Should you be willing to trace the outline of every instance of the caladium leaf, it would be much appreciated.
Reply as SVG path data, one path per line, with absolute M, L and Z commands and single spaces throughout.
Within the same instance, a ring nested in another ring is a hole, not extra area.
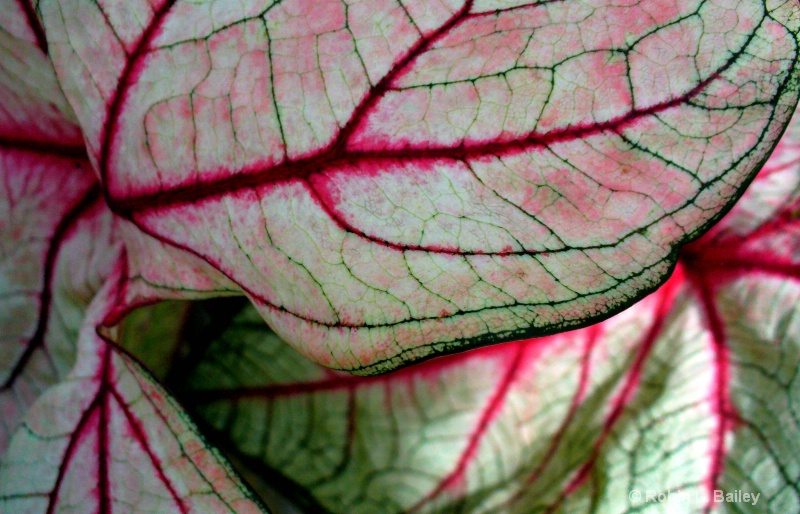
M 435 360 L 380 377 L 358 377 L 317 366 L 297 354 L 261 324 L 255 309 L 244 309 L 226 331 L 172 373 L 186 379 L 179 397 L 196 410 L 257 474 L 279 473 L 295 484 L 297 497 L 311 496 L 315 505 L 308 512 L 377 513 L 416 512 L 710 512 L 794 512 L 800 509 L 800 381 L 800 236 L 800 120 L 800 115 L 740 203 L 708 234 L 683 250 L 675 274 L 661 289 L 624 312 L 592 327 L 548 337 L 506 344 Z
M 0 349 L 3 353 L 0 404 L 0 512 L 53 512 L 72 509 L 84 511 L 95 504 L 101 512 L 131 505 L 142 511 L 255 512 L 263 511 L 217 454 L 209 448 L 177 405 L 140 365 L 102 340 L 95 331 L 107 311 L 121 312 L 129 308 L 121 299 L 132 296 L 122 291 L 96 298 L 94 312 L 85 317 L 87 307 L 114 266 L 122 266 L 123 256 L 115 232 L 118 225 L 101 199 L 99 187 L 85 160 L 61 156 L 42 144 L 36 150 L 9 148 L 1 149 L 0 175 L 4 187 L 0 196 L 3 305 L 0 315 Z
M 199 436 L 182 411 L 136 362 L 101 338 L 96 330 L 110 311 L 118 316 L 132 305 L 127 300 L 143 300 L 153 288 L 144 280 L 148 275 L 125 272 L 125 289 L 116 290 L 125 264 L 119 233 L 120 224 L 102 200 L 102 191 L 88 161 L 81 136 L 45 53 L 47 45 L 30 2 L 12 2 L 0 11 L 0 302 L 0 512 L 112 511 L 122 510 L 197 512 L 259 512 L 263 510 L 215 452 Z M 116 265 L 118 275 L 103 294 L 96 296 Z
M 107 321 L 117 315 L 126 270 L 123 261 L 118 261 L 116 272 L 93 301 L 80 331 L 76 364 L 66 380 L 51 388 L 35 403 L 0 463 L 0 509 L 4 512 L 120 511 L 145 512 L 262 512 L 266 511 L 215 450 L 209 447 L 177 404 L 143 367 L 111 343 L 117 329 L 104 328 Z
M 57 149 L 62 153 L 84 156 L 85 152 L 80 130 L 56 80 L 51 63 L 46 55 L 46 43 L 39 20 L 34 16 L 31 2 L 7 2 L 0 16 L 0 147 L 28 148 L 33 149 L 45 147 L 51 152 Z
M 409 362 L 482 344 L 574 328 L 606 317 L 654 289 L 672 269 L 680 245 L 700 233 L 730 205 L 773 148 L 797 101 L 797 1 L 642 1 L 623 6 L 603 0 L 573 2 L 413 1 L 350 2 L 321 0 L 247 1 L 230 4 L 165 0 L 99 3 L 43 0 L 38 5 L 59 79 L 79 120 L 112 208 L 172 251 L 169 260 L 193 260 L 180 268 L 202 274 L 215 268 L 213 279 L 190 277 L 192 291 L 219 287 L 224 277 L 251 298 L 275 332 L 302 352 L 323 365 L 364 374 L 388 370 Z
M 23 2 L 4 7 L 0 20 L 0 297 L 2 304 L 0 311 L 0 434 L 0 456 L 5 451 L 10 437 L 28 408 L 41 392 L 63 378 L 73 365 L 77 335 L 85 309 L 109 273 L 120 245 L 114 233 L 111 213 L 102 201 L 100 188 L 86 158 L 79 131 L 66 101 L 58 88 L 52 68 L 40 46 L 43 40 L 22 8 Z
M 18 151 L 0 151 L 0 177 L 4 186 L 0 195 L 0 246 L 2 250 L 0 281 L 3 307 L 0 311 L 0 350 L 3 356 L 0 367 L 0 456 L 6 447 L 9 437 L 33 401 L 46 389 L 64 378 L 74 364 L 77 336 L 87 306 L 108 274 L 119 250 L 119 241 L 114 237 L 111 213 L 102 202 L 94 176 L 85 166 L 86 162 Z

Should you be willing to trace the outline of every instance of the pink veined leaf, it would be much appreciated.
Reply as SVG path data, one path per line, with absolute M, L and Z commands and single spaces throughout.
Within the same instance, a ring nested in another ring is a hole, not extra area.
M 127 308 L 129 299 L 145 300 L 150 293 L 144 274 L 125 273 L 124 289 L 117 291 L 124 259 L 119 232 L 121 223 L 102 200 L 102 190 L 88 160 L 79 128 L 59 88 L 46 52 L 47 44 L 30 2 L 12 2 L 0 11 L 0 304 L 0 502 L 0 512 L 39 512 L 136 510 L 158 512 L 263 512 L 260 504 L 232 473 L 227 463 L 205 442 L 173 399 L 138 364 L 95 331 L 107 313 Z M 97 296 L 116 265 L 118 277 Z
M 46 389 L 63 379 L 74 364 L 77 335 L 86 308 L 108 274 L 121 245 L 113 234 L 114 225 L 111 214 L 102 202 L 99 188 L 86 162 L 23 151 L 0 151 L 0 177 L 4 186 L 0 195 L 0 245 L 2 249 L 2 307 L 0 314 L 0 348 L 3 356 L 0 379 L 0 455 L 5 451 L 10 436 L 33 401 Z
M 85 156 L 83 141 L 75 117 L 59 87 L 52 66 L 46 54 L 47 46 L 41 26 L 33 13 L 32 3 L 24 1 L 7 2 L 0 14 L 0 118 L 0 148 L 35 149 L 46 145 L 48 149 L 69 155 Z
M 796 117 L 776 151 L 740 201 L 711 232 L 683 249 L 675 273 L 663 287 L 631 308 L 597 325 L 562 334 L 501 345 L 434 360 L 380 377 L 355 377 L 308 362 L 262 325 L 254 308 L 243 309 L 218 338 L 206 333 L 193 341 L 196 354 L 172 370 L 177 394 L 257 476 L 282 475 L 290 484 L 281 488 L 313 512 L 359 513 L 484 512 L 534 513 L 693 512 L 795 513 L 800 507 L 800 384 L 797 373 L 800 363 L 800 115 Z
M 2 154 L 3 202 L 3 302 L 2 317 L 3 382 L 0 393 L 0 512 L 59 512 L 70 508 L 106 512 L 131 504 L 142 511 L 209 512 L 260 512 L 264 511 L 214 450 L 203 440 L 176 402 L 134 361 L 93 332 L 102 319 L 98 313 L 84 319 L 85 309 L 115 264 L 121 265 L 120 245 L 113 235 L 116 224 L 99 196 L 99 190 L 86 162 L 41 152 L 5 149 Z M 107 295 L 97 300 L 105 310 L 120 307 L 120 297 Z
M 116 329 L 103 328 L 106 320 L 115 317 L 126 271 L 121 259 L 115 272 L 93 301 L 80 331 L 76 364 L 67 379 L 50 389 L 35 403 L 0 463 L 0 509 L 4 512 L 58 512 L 69 511 L 92 512 L 230 512 L 241 513 L 265 511 L 215 450 L 208 445 L 179 406 L 143 367 L 113 344 Z
M 74 117 L 58 87 L 51 65 L 39 46 L 43 41 L 22 8 L 22 4 L 11 3 L 0 16 L 0 297 L 2 301 L 0 312 L 0 427 L 0 456 L 6 450 L 11 435 L 30 406 L 40 393 L 66 376 L 74 362 L 77 334 L 86 308 L 108 274 L 120 248 L 111 213 L 102 201 L 100 188 L 89 166 Z
M 166 296 L 236 289 L 247 294 L 276 333 L 302 353 L 327 366 L 362 374 L 386 371 L 409 362 L 484 344 L 576 328 L 609 316 L 655 289 L 673 268 L 679 246 L 700 234 L 730 206 L 775 145 L 797 102 L 797 2 L 644 0 L 622 6 L 603 0 L 529 2 L 384 0 L 358 3 L 322 0 L 244 1 L 234 6 L 169 0 L 97 3 L 43 0 L 37 4 L 59 80 L 79 120 L 112 209 L 158 241 L 148 247 L 157 260 L 174 262 L 184 280 L 163 272 L 151 281 Z

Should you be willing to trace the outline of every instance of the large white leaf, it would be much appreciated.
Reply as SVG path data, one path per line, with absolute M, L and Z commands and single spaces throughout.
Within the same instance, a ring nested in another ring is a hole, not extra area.
M 657 288 L 673 267 L 679 246 L 708 227 L 733 202 L 773 148 L 797 101 L 797 0 L 645 1 L 622 5 L 602 0 L 573 2 L 409 1 L 362 2 L 295 0 L 238 3 L 174 1 L 90 2 L 43 0 L 38 5 L 59 79 L 82 127 L 112 209 L 158 240 L 178 268 L 186 271 L 187 291 L 230 289 L 231 282 L 248 295 L 274 330 L 300 351 L 323 365 L 363 374 L 384 371 L 412 361 L 488 343 L 565 330 L 605 318 Z

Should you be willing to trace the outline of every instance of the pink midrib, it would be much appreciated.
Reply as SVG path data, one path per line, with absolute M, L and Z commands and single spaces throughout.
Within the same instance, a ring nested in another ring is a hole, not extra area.
M 48 54 L 48 46 L 44 31 L 33 6 L 33 0 L 17 0 L 24 12 L 30 28 L 34 35 L 37 46 L 42 53 L 46 55 Z
M 91 420 L 97 416 L 96 429 L 98 433 L 97 464 L 97 488 L 99 511 L 104 514 L 110 514 L 112 510 L 112 496 L 108 465 L 110 457 L 110 446 L 108 429 L 109 423 L 110 399 L 114 399 L 125 416 L 127 421 L 134 433 L 134 438 L 148 457 L 159 479 L 164 484 L 180 513 L 188 513 L 189 509 L 164 472 L 160 460 L 153 452 L 141 427 L 112 383 L 112 349 L 108 346 L 102 346 L 101 367 L 98 374 L 98 388 L 93 399 L 79 420 L 70 437 L 58 470 L 55 483 L 49 497 L 47 514 L 56 512 L 59 494 L 69 465 L 86 431 L 92 429 Z
M 361 151 L 348 148 L 349 141 L 370 110 L 385 94 L 390 86 L 423 51 L 458 24 L 474 15 L 469 14 L 470 0 L 435 32 L 420 39 L 362 101 L 335 141 L 312 156 L 276 165 L 262 166 L 256 165 L 244 170 L 228 170 L 229 175 L 174 187 L 166 190 L 155 190 L 131 196 L 115 196 L 112 192 L 111 156 L 119 128 L 118 123 L 128 91 L 135 81 L 136 71 L 169 11 L 175 0 L 168 0 L 160 8 L 136 45 L 122 73 L 117 90 L 109 105 L 101 146 L 100 171 L 109 193 L 108 200 L 113 211 L 130 219 L 136 213 L 195 202 L 244 189 L 297 180 L 306 180 L 313 175 L 335 166 L 378 160 L 412 160 L 418 163 L 431 162 L 441 159 L 465 160 L 508 155 L 610 131 L 619 131 L 650 115 L 658 113 L 681 104 L 697 95 L 738 59 L 740 53 L 735 53 L 724 65 L 684 95 L 641 110 L 633 109 L 627 114 L 606 122 L 569 127 L 544 133 L 531 133 L 514 141 L 501 143 L 496 142 L 468 143 L 454 147 L 423 149 L 406 148 L 382 151 Z M 214 174 L 200 172 L 198 176 L 209 176 Z M 218 176 L 227 170 L 217 170 Z
M 50 319 L 54 276 L 58 255 L 64 242 L 82 216 L 99 200 L 100 194 L 99 186 L 93 185 L 84 193 L 66 213 L 57 226 L 49 241 L 45 257 L 43 282 L 41 288 L 39 311 L 35 331 L 28 341 L 24 351 L 14 365 L 5 382 L 0 385 L 0 392 L 12 387 L 35 352 L 45 345 L 45 337 Z
M 548 508 L 547 512 L 555 512 L 566 498 L 574 493 L 588 480 L 601 453 L 603 446 L 639 389 L 640 377 L 646 362 L 651 353 L 662 330 L 667 314 L 672 307 L 683 280 L 682 276 L 675 276 L 659 292 L 660 297 L 654 319 L 639 347 L 620 391 L 617 396 L 611 404 L 610 411 L 603 424 L 603 428 L 595 441 L 589 458 L 574 474 L 571 480 L 566 484 L 559 499 Z

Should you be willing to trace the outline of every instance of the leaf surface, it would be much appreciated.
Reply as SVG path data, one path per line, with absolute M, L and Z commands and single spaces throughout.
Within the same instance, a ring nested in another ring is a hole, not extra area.
M 74 364 L 77 335 L 86 308 L 107 275 L 120 249 L 119 241 L 113 234 L 114 225 L 110 212 L 101 201 L 95 178 L 86 167 L 87 162 L 54 158 L 21 151 L 6 151 L 1 154 L 0 176 L 5 187 L 0 196 L 0 238 L 2 242 L 2 284 L 3 308 L 0 317 L 0 343 L 4 357 L 0 366 L 0 409 L 3 413 L 0 429 L 0 455 L 5 450 L 9 437 L 32 402 L 46 389 L 64 378 Z M 49 177 L 63 173 L 63 179 L 55 181 Z
M 51 65 L 39 45 L 43 40 L 22 8 L 23 3 L 12 3 L 0 16 L 0 174 L 0 352 L 0 455 L 6 450 L 11 435 L 27 410 L 40 393 L 66 376 L 74 362 L 77 334 L 86 308 L 108 274 L 120 248 L 111 213 L 102 202 L 100 188 L 86 158 L 74 117 L 58 87 Z
M 552 336 L 506 344 L 437 359 L 381 377 L 355 377 L 308 362 L 262 325 L 254 308 L 244 309 L 221 336 L 194 346 L 197 353 L 173 371 L 181 399 L 202 416 L 256 474 L 286 476 L 300 506 L 308 495 L 315 501 L 307 512 L 376 513 L 421 512 L 604 512 L 796 512 L 800 506 L 800 381 L 800 246 L 800 116 L 796 117 L 776 151 L 739 203 L 711 232 L 683 249 L 675 273 L 662 288 L 624 312 L 592 327 Z M 716 496 L 739 491 L 738 500 L 717 502 Z
M 264 512 L 215 450 L 211 450 L 179 407 L 136 361 L 99 336 L 97 329 L 108 313 L 118 316 L 137 302 L 152 301 L 154 285 L 177 266 L 150 273 L 128 273 L 119 233 L 126 223 L 113 216 L 102 198 L 102 190 L 88 160 L 79 128 L 53 74 L 44 34 L 30 2 L 10 2 L 0 12 L 0 303 L 0 512 L 129 511 L 174 512 Z M 117 276 L 99 297 L 98 293 L 116 266 Z M 123 268 L 126 288 L 117 290 Z
M 265 511 L 222 458 L 200 435 L 194 425 L 178 405 L 141 365 L 114 345 L 115 329 L 104 328 L 105 320 L 115 313 L 124 284 L 124 263 L 119 261 L 115 272 L 92 303 L 80 331 L 76 364 L 67 378 L 47 391 L 34 405 L 13 439 L 0 464 L 0 509 L 9 512 L 119 512 L 261 512 Z
M 603 0 L 499 3 L 490 1 L 378 2 L 305 1 L 243 2 L 224 9 L 221 2 L 139 1 L 111 4 L 45 0 L 39 4 L 57 73 L 85 134 L 111 206 L 180 259 L 188 272 L 190 291 L 234 286 L 248 295 L 273 329 L 302 353 L 327 366 L 363 374 L 378 373 L 412 361 L 488 343 L 565 330 L 607 317 L 656 288 L 673 268 L 679 246 L 705 229 L 733 202 L 773 148 L 797 101 L 797 2 L 644 0 L 623 7 Z
M 47 46 L 42 28 L 33 11 L 32 4 L 26 1 L 7 2 L 0 17 L 0 100 L 0 146 L 4 148 L 10 147 L 36 149 L 45 145 L 52 150 L 59 149 L 63 153 L 85 155 L 81 134 L 73 113 L 59 87 L 51 64 L 46 54 Z

